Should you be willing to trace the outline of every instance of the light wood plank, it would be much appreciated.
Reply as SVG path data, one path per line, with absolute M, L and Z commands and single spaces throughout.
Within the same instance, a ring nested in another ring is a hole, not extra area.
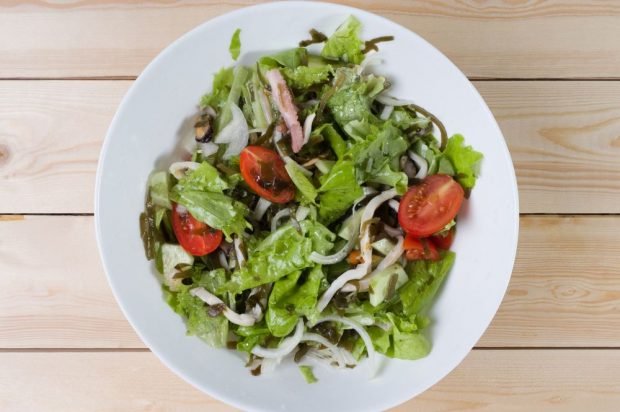
M 430 41 L 451 58 L 469 77 L 535 78 L 620 77 L 620 18 L 620 8 L 617 3 L 599 0 L 587 3 L 569 0 L 552 2 L 481 2 L 470 0 L 456 3 L 446 0 L 430 2 L 399 0 L 377 2 L 345 0 L 341 2 L 375 12 L 406 26 Z M 0 4 L 0 38 L 5 39 L 0 45 L 0 78 L 26 77 L 135 76 L 161 50 L 182 34 L 203 22 L 233 9 L 259 2 L 246 0 L 231 2 L 217 1 L 207 2 L 187 1 L 141 3 L 103 0 L 90 2 L 60 2 L 44 1 L 33 3 L 10 1 Z
M 620 217 L 593 216 L 589 217 L 522 217 L 520 221 L 520 233 L 518 251 L 512 279 L 502 305 L 490 327 L 477 345 L 482 346 L 494 346 L 593 347 L 619 346 L 620 342 L 620 252 Z
M 131 83 L 124 81 L 77 81 L 12 81 L 0 83 L 0 211 L 7 213 L 81 213 L 93 211 L 95 174 L 100 150 L 106 130 L 123 95 Z
M 31 347 L 38 348 L 81 348 L 85 347 L 106 348 L 145 347 L 122 314 L 112 295 L 100 262 L 94 236 L 94 223 L 92 217 L 27 217 L 22 220 L 0 221 L 0 308 L 0 347 L 17 348 Z
M 496 117 L 507 140 L 517 175 L 520 194 L 520 209 L 522 213 L 620 213 L 620 117 L 620 82 L 526 82 L 475 82 L 477 87 Z
M 521 221 L 521 232 L 518 255 L 512 280 L 500 310 L 491 326 L 478 345 L 484 347 L 564 347 L 617 347 L 620 340 L 620 309 L 617 303 L 620 296 L 620 217 L 524 217 Z M 91 217 L 27 217 L 22 220 L 0 220 L 0 294 L 0 348 L 140 348 L 145 347 L 124 319 L 107 286 L 95 246 L 93 221 Z
M 428 391 L 398 407 L 392 411 L 447 411 L 480 410 L 500 411 L 614 411 L 620 399 L 617 383 L 620 379 L 620 350 L 593 350 L 589 351 L 561 350 L 497 351 L 479 350 L 473 352 L 447 377 Z M 73 411 L 141 410 L 230 411 L 234 409 L 199 392 L 167 369 L 149 352 L 113 352 L 16 353 L 0 353 L 0 408 L 7 411 L 39 410 L 68 412 Z
M 516 168 L 520 192 L 520 205 L 522 213 L 620 213 L 620 148 L 620 82 L 521 82 L 474 82 L 496 116 L 508 142 Z M 108 125 L 123 95 L 130 85 L 129 81 L 4 81 L 0 85 L 0 213 L 92 213 L 94 181 L 99 150 Z

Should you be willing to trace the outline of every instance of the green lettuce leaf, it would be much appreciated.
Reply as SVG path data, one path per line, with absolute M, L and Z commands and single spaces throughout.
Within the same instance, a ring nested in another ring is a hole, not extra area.
M 324 279 L 324 275 L 319 264 L 309 271 L 305 280 L 299 280 L 303 273 L 300 271 L 295 272 L 275 282 L 269 298 L 267 311 L 265 317 L 267 325 L 273 336 L 280 337 L 286 336 L 292 332 L 296 325 L 300 316 L 309 316 L 315 308 L 322 280 Z
M 223 347 L 227 344 L 228 330 L 228 321 L 222 314 L 215 317 L 210 316 L 206 306 L 203 301 L 189 293 L 189 288 L 183 288 L 179 292 L 173 293 L 164 288 L 166 300 L 176 313 L 184 317 L 186 320 L 187 334 L 194 335 L 204 340 L 210 345 L 214 347 Z
M 188 209 L 192 216 L 200 221 L 207 223 L 210 227 L 222 230 L 227 239 L 230 239 L 232 234 L 242 235 L 246 228 L 251 228 L 251 225 L 244 219 L 249 213 L 247 206 L 222 193 L 183 189 L 177 190 L 175 185 L 171 193 L 171 200 L 183 206 Z
M 251 353 L 252 349 L 257 345 L 265 345 L 267 338 L 271 336 L 271 335 L 264 321 L 251 326 L 239 326 L 234 332 L 239 338 L 236 346 L 237 350 L 242 352 Z
M 182 178 L 179 181 L 175 187 L 176 191 L 192 190 L 201 191 L 205 191 L 221 193 L 225 190 L 229 188 L 227 181 L 221 178 L 217 169 L 207 162 L 202 162 L 196 169 L 189 172 Z
M 387 315 L 392 324 L 391 337 L 392 344 L 386 355 L 394 358 L 412 360 L 419 359 L 427 356 L 431 349 L 431 345 L 427 338 L 421 333 L 418 330 L 417 324 L 406 318 L 397 316 L 391 313 Z
M 355 144 L 351 149 L 348 155 L 355 161 L 357 177 L 358 181 L 366 181 L 371 180 L 380 174 L 386 166 L 390 166 L 394 170 L 399 167 L 398 164 L 400 156 L 406 151 L 409 145 L 398 129 L 386 123 L 378 132 L 376 127 L 372 127 L 373 132 L 365 140 Z M 399 182 L 399 179 L 391 179 L 395 184 Z
M 476 151 L 470 146 L 465 146 L 464 138 L 461 134 L 456 134 L 449 138 L 446 146 L 443 152 L 444 156 L 449 159 L 454 169 L 456 179 L 463 187 L 467 191 L 471 190 L 474 186 L 479 173 L 480 163 L 483 157 L 481 153 Z
M 275 68 L 284 67 L 290 69 L 294 69 L 300 66 L 305 66 L 308 61 L 308 53 L 306 48 L 295 48 L 287 50 L 268 56 L 263 56 L 258 61 L 258 66 L 262 74 L 271 69 Z
M 388 185 L 394 187 L 399 195 L 403 194 L 407 191 L 408 187 L 408 178 L 406 174 L 402 172 L 396 172 L 392 170 L 390 166 L 386 164 L 383 168 L 373 175 L 369 180 L 371 182 L 383 184 Z
M 356 73 L 354 69 L 346 68 L 339 68 L 336 73 L 336 79 L 335 83 L 342 83 L 340 87 L 334 92 L 327 102 L 327 106 L 338 124 L 343 128 L 350 122 L 356 120 L 360 121 L 364 120 L 374 122 L 379 121 L 372 113 L 370 108 L 375 96 L 381 92 L 385 86 L 385 78 L 373 75 L 361 77 Z
M 309 220 L 300 221 L 301 233 L 291 224 L 284 225 L 261 241 L 250 255 L 245 265 L 233 273 L 230 280 L 225 287 L 228 291 L 237 293 L 250 288 L 275 281 L 293 273 L 315 265 L 309 258 L 313 250 L 323 254 L 332 248 L 335 235 L 319 223 Z
M 149 178 L 149 187 L 151 199 L 152 203 L 155 205 L 165 209 L 171 209 L 171 205 L 169 199 L 170 182 L 169 175 L 167 171 L 160 171 L 152 174 Z
M 234 76 L 232 67 L 227 68 L 223 68 L 214 75 L 212 86 L 212 91 L 201 98 L 200 105 L 201 107 L 210 106 L 219 111 L 226 103 L 229 94 L 232 86 Z
M 232 36 L 229 47 L 229 50 L 232 58 L 236 61 L 239 56 L 241 47 L 240 35 L 241 29 L 236 29 Z
M 455 254 L 449 250 L 439 261 L 421 260 L 412 262 L 407 265 L 406 270 L 409 276 L 409 281 L 399 289 L 400 300 L 402 304 L 403 313 L 408 316 L 417 314 L 430 303 L 452 267 L 455 259 Z
M 307 176 L 302 172 L 301 167 L 297 163 L 293 162 L 289 162 L 284 166 L 287 172 L 302 197 L 303 203 L 313 203 L 317 196 L 317 190 Z
M 405 109 L 401 107 L 396 107 L 392 112 L 388 120 L 395 126 L 404 131 L 413 129 L 420 130 L 426 129 L 430 123 L 430 119 L 421 116 L 416 118 L 410 111 Z
M 354 16 L 349 16 L 336 30 L 327 40 L 321 52 L 321 56 L 330 60 L 340 60 L 346 63 L 352 63 L 357 64 L 361 63 L 364 58 L 362 51 L 363 41 L 359 38 L 359 34 L 361 27 L 361 23 Z
M 245 85 L 251 73 L 251 70 L 244 66 L 239 65 L 234 68 L 233 77 L 225 103 L 221 106 L 221 112 L 216 118 L 214 128 L 216 133 L 223 129 L 230 121 L 232 118 L 231 106 L 239 104 L 239 100 L 242 94 Z
M 327 82 L 332 72 L 332 67 L 328 65 L 326 66 L 316 66 L 312 67 L 304 66 L 298 66 L 293 69 L 287 67 L 282 70 L 282 73 L 288 86 L 296 90 L 304 90 L 316 85 Z
M 326 123 L 317 128 L 313 132 L 313 134 L 320 134 L 324 139 L 328 141 L 332 149 L 336 155 L 339 159 L 343 157 L 347 150 L 347 146 L 346 143 L 332 124 Z
M 356 178 L 356 174 L 353 160 L 340 160 L 332 168 L 329 173 L 321 177 L 321 186 L 319 189 L 319 201 L 320 205 L 319 212 L 319 217 L 322 222 L 329 224 L 340 217 L 352 206 L 355 201 L 362 196 L 363 192 Z
M 318 380 L 315 376 L 313 372 L 312 367 L 307 365 L 300 365 L 299 367 L 300 371 L 302 374 L 307 383 L 310 384 L 318 382 Z

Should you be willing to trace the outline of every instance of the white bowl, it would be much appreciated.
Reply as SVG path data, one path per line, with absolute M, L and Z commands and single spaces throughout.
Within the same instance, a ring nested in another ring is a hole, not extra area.
M 441 53 L 414 33 L 386 19 L 364 11 L 339 5 L 303 2 L 281 2 L 241 9 L 206 22 L 167 47 L 144 71 L 126 95 L 110 127 L 103 146 L 98 170 L 95 205 L 97 239 L 104 267 L 114 294 L 125 315 L 143 341 L 167 366 L 194 386 L 214 397 L 244 410 L 345 411 L 383 410 L 401 403 L 431 387 L 457 366 L 478 340 L 497 311 L 510 279 L 516 250 L 518 231 L 518 199 L 516 181 L 511 159 L 502 135 L 489 109 L 467 78 Z M 395 41 L 379 45 L 385 64 L 380 69 L 394 84 L 393 95 L 413 100 L 443 120 L 449 134 L 463 133 L 468 143 L 484 154 L 481 177 L 460 216 L 459 231 L 454 247 L 457 254 L 456 263 L 430 313 L 434 323 L 428 332 L 434 346 L 428 357 L 417 361 L 383 359 L 378 376 L 370 381 L 364 364 L 352 370 L 314 369 L 320 383 L 307 385 L 294 364 L 284 364 L 270 376 L 252 377 L 235 351 L 212 349 L 196 337 L 187 336 L 184 322 L 165 303 L 151 263 L 145 259 L 139 233 L 138 216 L 143 209 L 147 177 L 177 145 L 180 136 L 187 132 L 201 95 L 211 87 L 212 74 L 222 67 L 232 64 L 227 47 L 234 29 L 241 28 L 242 53 L 248 52 L 244 59 L 266 52 L 293 47 L 314 28 L 329 34 L 351 13 L 363 23 L 363 38 L 394 34 Z

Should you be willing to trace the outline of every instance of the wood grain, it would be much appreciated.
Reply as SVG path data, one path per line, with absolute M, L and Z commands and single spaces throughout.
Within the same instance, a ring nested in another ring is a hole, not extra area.
M 0 304 L 0 347 L 19 348 L 55 348 L 59 347 L 76 348 L 109 348 L 144 347 L 123 316 L 112 295 L 100 262 L 95 242 L 93 217 L 27 217 L 21 220 L 0 221 Z
M 575 78 L 594 77 L 601 78 L 620 77 L 620 17 L 620 8 L 617 3 L 600 0 L 587 3 L 569 0 L 549 2 L 523 2 L 511 1 L 481 2 L 473 0 L 454 2 L 447 0 L 425 1 L 392 0 L 379 2 L 346 0 L 341 2 L 383 15 L 413 30 L 436 46 L 450 58 L 470 77 L 511 78 Z M 8 0 L 0 4 L 0 38 L 11 40 L 0 42 L 0 78 L 32 78 L 136 76 L 155 55 L 179 36 L 205 21 L 231 10 L 260 2 L 247 0 L 202 2 L 193 0 L 139 3 L 105 0 L 82 2 L 28 1 Z
M 111 352 L 103 353 L 81 352 L 35 353 L 3 352 L 0 356 L 0 410 L 9 411 L 43 410 L 52 412 L 127 410 L 136 411 L 231 411 L 235 410 L 199 392 L 167 369 L 149 352 Z M 393 411 L 457 411 L 470 410 L 499 411 L 614 411 L 620 399 L 617 382 L 620 371 L 620 351 L 598 350 L 581 351 L 571 350 L 532 350 L 528 351 L 508 350 L 478 350 L 472 352 L 454 371 L 438 384 L 418 397 L 394 409 Z
M 525 81 L 521 82 L 485 81 L 475 83 L 497 118 L 507 140 L 517 172 L 520 192 L 520 208 L 523 213 L 620 213 L 620 128 L 620 82 L 584 82 Z M 123 95 L 130 85 L 131 81 L 0 81 L 0 213 L 92 213 L 94 182 L 98 155 L 106 130 Z
M 519 250 L 513 277 L 503 303 L 493 323 L 478 345 L 482 347 L 617 347 L 620 340 L 620 308 L 617 303 L 620 296 L 620 217 L 522 217 Z M 140 348 L 144 347 L 120 312 L 107 285 L 95 246 L 93 221 L 92 217 L 49 217 L 27 216 L 22 220 L 0 221 L 0 295 L 0 348 Z
M 92 212 L 93 206 L 95 174 L 99 153 L 106 130 L 124 93 L 130 82 L 107 82 L 91 81 L 69 82 L 41 81 L 18 81 L 0 82 L 0 211 L 7 213 L 75 213 Z

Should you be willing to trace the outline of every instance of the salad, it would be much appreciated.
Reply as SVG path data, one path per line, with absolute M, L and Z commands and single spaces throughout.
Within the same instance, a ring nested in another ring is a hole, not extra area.
M 378 353 L 395 358 L 412 360 L 426 356 L 432 347 L 424 332 L 431 322 L 427 311 L 456 258 L 450 248 L 455 235 L 459 209 L 474 187 L 482 157 L 457 134 L 450 137 L 439 119 L 415 103 L 389 96 L 390 80 L 369 70 L 379 62 L 378 43 L 394 40 L 390 35 L 366 41 L 359 39 L 360 22 L 351 15 L 329 37 L 313 29 L 298 47 L 261 57 L 251 67 L 238 64 L 215 73 L 212 90 L 203 96 L 187 153 L 163 171 L 155 171 L 150 175 L 145 209 L 139 220 L 147 258 L 153 260 L 161 276 L 164 298 L 173 310 L 185 319 L 188 334 L 196 335 L 214 347 L 226 347 L 247 355 L 247 365 L 253 374 L 266 373 L 288 356 L 301 364 L 313 358 L 339 368 L 354 367 L 366 356 L 372 366 Z M 232 58 L 236 61 L 241 51 L 241 30 L 236 30 L 229 45 Z M 299 367 L 309 382 L 316 380 L 309 365 Z

